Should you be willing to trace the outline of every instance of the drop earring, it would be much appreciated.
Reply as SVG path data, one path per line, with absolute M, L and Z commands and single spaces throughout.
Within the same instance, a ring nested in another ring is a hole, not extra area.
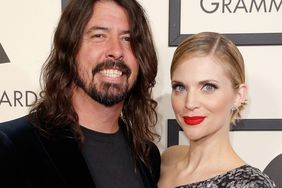
M 238 112 L 239 110 L 239 108 L 235 105 L 231 107 L 231 112 L 234 113 Z

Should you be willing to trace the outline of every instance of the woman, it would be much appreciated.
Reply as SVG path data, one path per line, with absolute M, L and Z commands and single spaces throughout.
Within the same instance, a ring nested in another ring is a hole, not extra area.
M 242 187 L 246 188 L 257 187 L 263 187 L 270 188 L 275 187 L 274 182 L 265 174 L 258 169 L 247 164 L 236 154 L 231 145 L 229 139 L 229 131 L 231 123 L 235 123 L 235 119 L 240 117 L 240 112 L 244 108 L 245 104 L 247 88 L 245 84 L 244 62 L 241 54 L 234 44 L 228 39 L 218 33 L 204 32 L 192 36 L 188 38 L 179 45 L 174 54 L 171 67 L 171 74 L 172 94 L 171 99 L 174 112 L 177 120 L 186 135 L 189 139 L 189 146 L 174 146 L 167 149 L 162 155 L 161 178 L 158 184 L 160 188 L 170 188 L 175 187 L 179 188 L 218 187 Z

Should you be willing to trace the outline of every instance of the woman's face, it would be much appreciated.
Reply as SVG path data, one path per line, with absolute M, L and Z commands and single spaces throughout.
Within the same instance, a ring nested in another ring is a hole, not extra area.
M 232 87 L 231 81 L 224 69 L 224 66 L 211 56 L 199 57 L 183 58 L 179 60 L 179 63 L 172 74 L 172 92 L 171 99 L 174 112 L 177 120 L 191 142 L 214 135 L 228 135 L 230 121 L 231 119 L 231 109 L 233 105 L 239 105 L 241 100 L 242 94 L 239 90 L 234 90 Z

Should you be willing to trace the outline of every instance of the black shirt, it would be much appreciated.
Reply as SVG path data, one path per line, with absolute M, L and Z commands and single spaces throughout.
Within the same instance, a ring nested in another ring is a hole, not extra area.
M 144 186 L 140 174 L 135 166 L 129 145 L 121 129 L 120 129 L 115 133 L 111 134 L 107 134 L 98 132 L 82 127 L 82 131 L 85 139 L 82 145 L 82 152 L 91 174 L 97 188 L 109 188 L 113 187 L 118 188 L 144 188 Z

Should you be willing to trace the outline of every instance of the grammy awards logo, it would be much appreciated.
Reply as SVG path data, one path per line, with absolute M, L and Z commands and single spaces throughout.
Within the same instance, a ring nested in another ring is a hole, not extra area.
M 9 58 L 4 49 L 1 43 L 0 44 L 0 64 L 9 63 L 10 63 L 10 62 Z M 61 0 L 61 4 L 62 10 L 66 7 L 69 1 L 70 0 Z
M 10 61 L 4 49 L 1 44 L 0 42 L 0 64 L 6 63 L 10 63 Z

